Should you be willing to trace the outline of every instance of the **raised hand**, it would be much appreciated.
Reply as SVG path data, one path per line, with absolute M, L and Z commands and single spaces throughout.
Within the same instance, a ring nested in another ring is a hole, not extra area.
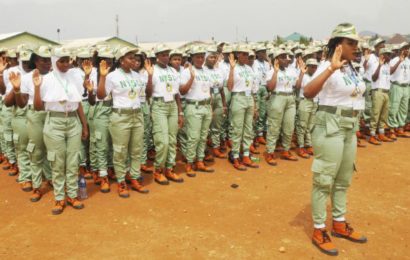
M 380 56 L 379 60 L 379 64 L 382 65 L 386 64 L 385 63 L 385 58 L 382 54 L 382 56 Z
M 275 71 L 279 71 L 280 67 L 279 65 L 279 61 L 276 57 L 274 60 L 274 66 L 273 64 L 274 70 Z
M 402 62 L 405 60 L 406 56 L 405 52 L 403 51 L 402 51 L 399 58 L 401 63 Z
M 342 60 L 342 46 L 340 45 L 339 44 L 336 48 L 331 60 L 331 68 L 333 71 L 339 69 L 344 66 L 347 62 L 346 60 Z
M 192 64 L 189 64 L 189 68 L 188 66 L 190 72 L 191 78 L 195 78 L 195 72 L 192 66 Z
M 369 49 L 366 49 L 364 53 L 364 57 L 365 61 L 368 61 L 370 57 L 371 52 L 370 51 Z
M 93 90 L 94 88 L 94 82 L 92 80 L 88 79 L 87 81 L 86 79 L 85 86 L 85 87 L 90 94 Z
M 232 52 L 229 56 L 229 60 L 230 66 L 231 68 L 235 67 L 236 63 L 236 61 L 234 57 L 234 55 Z
M 298 66 L 300 70 L 302 73 L 306 73 L 307 69 L 307 67 L 304 62 L 302 58 L 300 56 L 298 59 Z
M 92 62 L 89 60 L 84 60 L 82 63 L 82 68 L 85 73 L 86 76 L 89 76 L 91 74 L 93 66 L 92 67 Z
M 18 92 L 20 91 L 21 81 L 21 76 L 19 72 L 15 73 L 16 72 L 11 72 L 9 76 L 9 80 L 13 87 L 14 92 Z
M 110 66 L 109 68 L 105 60 L 102 60 L 99 65 L 100 74 L 101 76 L 105 76 L 109 73 L 110 69 Z
M 152 76 L 154 71 L 154 69 L 152 65 L 150 60 L 149 59 L 145 60 L 145 62 L 144 67 L 148 74 L 148 75 Z
M 33 83 L 35 87 L 40 87 L 42 83 L 42 79 L 43 80 L 38 69 L 35 69 L 33 73 L 32 79 L 33 77 Z

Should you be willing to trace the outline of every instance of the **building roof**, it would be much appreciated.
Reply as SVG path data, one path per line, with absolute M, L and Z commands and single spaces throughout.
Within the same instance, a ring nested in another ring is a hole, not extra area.
M 65 47 L 69 49 L 73 49 L 83 47 L 89 47 L 98 45 L 102 44 L 106 44 L 110 42 L 111 41 L 119 41 L 123 43 L 123 45 L 127 45 L 136 47 L 136 45 L 132 43 L 115 36 L 114 37 L 110 36 L 112 37 L 106 37 L 86 38 L 78 39 L 66 40 L 62 41 L 62 43 Z
M 5 41 L 9 40 L 13 38 L 18 37 L 22 35 L 28 35 L 41 40 L 49 42 L 51 44 L 56 45 L 60 45 L 59 43 L 46 38 L 42 37 L 38 35 L 34 34 L 25 31 L 23 32 L 14 32 L 10 33 L 0 34 L 0 44 Z

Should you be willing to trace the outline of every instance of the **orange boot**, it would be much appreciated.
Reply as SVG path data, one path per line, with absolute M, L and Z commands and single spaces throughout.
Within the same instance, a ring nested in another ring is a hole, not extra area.
M 110 185 L 109 181 L 108 176 L 104 176 L 106 177 L 101 177 L 100 180 L 101 180 L 100 185 L 100 190 L 102 193 L 106 193 L 110 192 Z
M 408 138 L 410 138 L 410 134 L 405 132 L 403 129 L 404 128 L 398 128 L 396 131 L 396 133 L 397 137 Z
M 184 182 L 184 180 L 181 176 L 180 174 L 174 172 L 172 168 L 166 168 L 165 171 L 165 177 L 169 180 L 175 182 L 180 183 Z
M 42 196 L 42 194 L 39 188 L 35 188 L 34 190 L 33 188 L 33 192 L 30 198 L 31 203 L 32 202 L 36 202 L 40 200 Z
M 272 166 L 276 166 L 277 164 L 276 157 L 274 153 L 266 153 L 265 156 L 265 160 L 268 164 Z
M 130 181 L 130 185 L 131 189 L 144 194 L 149 193 L 149 190 L 145 188 L 141 182 L 135 179 L 131 179 Z
M 55 201 L 54 206 L 52 209 L 52 214 L 54 215 L 58 215 L 62 213 L 65 207 L 65 201 L 63 200 L 59 200 L 61 201 Z
M 214 172 L 214 169 L 207 167 L 205 165 L 203 161 L 197 161 L 195 165 L 195 170 L 198 171 L 203 172 L 210 173 Z
M 191 163 L 187 163 L 185 167 L 185 172 L 188 177 L 195 177 L 196 175 L 197 174 L 193 172 L 193 168 Z
M 249 156 L 244 156 L 242 159 L 242 164 L 246 166 L 246 167 L 255 168 L 259 168 L 259 165 L 258 165 L 251 160 Z
M 256 142 L 260 143 L 258 144 L 266 145 L 266 141 L 264 137 L 263 136 L 259 136 L 256 138 Z
M 336 237 L 343 238 L 347 239 L 353 242 L 360 243 L 365 243 L 367 242 L 367 238 L 358 232 L 354 231 L 354 230 L 347 222 L 343 221 L 333 221 L 333 228 L 331 234 Z
M 305 148 L 301 147 L 297 148 L 297 155 L 301 157 L 306 159 L 310 158 L 310 155 L 306 152 Z
M 322 252 L 328 255 L 334 256 L 338 256 L 338 251 L 334 244 L 332 242 L 328 234 L 327 233 L 326 229 L 317 229 L 315 228 L 313 232 L 312 241 L 313 244 Z
M 372 135 L 369 139 L 369 141 L 367 141 L 371 144 L 376 145 L 381 145 L 382 143 L 378 140 L 377 140 L 376 136 Z
M 162 169 L 155 169 L 154 174 L 153 173 L 154 177 L 155 182 L 156 182 L 161 185 L 168 185 L 169 183 L 169 182 L 166 178 L 162 172 Z
M 296 161 L 298 161 L 297 157 L 296 157 L 293 155 L 292 154 L 290 151 L 283 151 L 281 154 L 281 158 L 285 160 Z
M 382 142 L 393 142 L 393 140 L 387 137 L 387 136 L 383 134 L 379 134 L 378 137 L 378 139 Z
M 234 168 L 240 171 L 246 171 L 247 169 L 244 165 L 240 163 L 239 158 L 235 158 L 233 161 L 233 164 Z
M 259 150 L 258 152 L 257 149 L 254 144 L 251 144 L 249 150 L 252 154 L 260 154 Z
M 213 155 L 217 158 L 221 159 L 225 159 L 227 158 L 226 154 L 222 153 L 219 147 L 215 148 L 213 148 L 212 153 L 213 151 Z
M 18 168 L 17 163 L 12 163 L 14 164 L 10 164 L 9 172 L 8 175 L 11 176 L 15 176 L 19 173 L 19 169 Z
M 141 164 L 140 168 L 142 172 L 149 174 L 152 174 L 153 172 L 153 168 L 148 166 L 149 165 L 143 164 Z
M 82 209 L 84 208 L 84 204 L 77 198 L 72 198 L 68 197 L 67 200 L 67 204 L 71 206 L 75 209 Z
M 123 198 L 127 198 L 129 197 L 129 193 L 127 183 L 125 181 L 121 181 L 123 182 L 118 183 L 118 192 L 119 196 Z

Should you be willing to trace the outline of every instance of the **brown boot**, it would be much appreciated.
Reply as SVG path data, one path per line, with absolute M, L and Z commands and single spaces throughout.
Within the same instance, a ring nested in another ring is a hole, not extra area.
M 277 164 L 276 157 L 274 153 L 266 153 L 265 156 L 265 160 L 268 164 L 272 166 L 276 166 Z
M 356 131 L 356 135 L 358 139 L 366 139 L 365 135 L 360 132 L 361 131 Z
M 19 173 L 19 169 L 18 168 L 17 163 L 12 163 L 14 164 L 10 164 L 9 172 L 8 175 L 11 176 L 15 176 Z
M 298 161 L 297 157 L 296 157 L 293 155 L 292 155 L 290 151 L 283 151 L 281 154 L 281 158 L 285 160 L 296 161 Z
M 101 177 L 100 179 L 98 171 L 92 171 L 92 174 L 95 186 L 96 185 L 101 185 Z
M 153 172 L 153 168 L 148 166 L 145 164 L 141 164 L 140 168 L 142 172 L 149 174 L 152 174 Z
M 101 177 L 100 179 L 101 181 L 100 186 L 100 190 L 102 193 L 106 193 L 110 192 L 110 185 L 109 181 L 108 176 L 104 176 L 106 177 Z
M 326 229 L 317 229 L 315 228 L 313 232 L 312 241 L 313 244 L 322 252 L 328 255 L 334 256 L 338 256 L 338 251 L 334 244 L 332 242 L 328 234 L 327 233 Z
M 249 156 L 244 156 L 242 159 L 242 164 L 246 166 L 246 167 L 255 168 L 259 168 L 259 165 L 258 165 L 251 160 Z
M 210 173 L 214 172 L 214 169 L 206 167 L 203 161 L 197 161 L 195 165 L 195 171 Z
M 5 163 L 5 158 L 3 153 L 0 153 L 0 163 L 1 165 L 4 161 Z
M 80 174 L 83 175 L 86 180 L 89 180 L 93 178 L 93 177 L 90 171 L 87 171 L 89 170 L 85 167 L 87 166 L 80 166 L 79 169 Z
M 410 123 L 406 124 L 406 125 L 404 129 L 406 131 L 410 131 Z
M 33 188 L 33 192 L 30 198 L 31 203 L 32 202 L 36 202 L 40 200 L 42 196 L 42 194 L 39 188 L 35 188 L 34 190 Z
M 256 142 L 260 143 L 258 144 L 266 145 L 266 141 L 264 137 L 263 136 L 259 136 L 256 138 Z
M 220 151 L 224 152 L 225 150 L 226 152 L 227 148 L 226 142 L 222 141 L 220 143 Z
M 127 184 L 125 181 L 121 181 L 123 182 L 118 183 L 118 193 L 120 197 L 124 198 L 128 198 L 129 196 L 129 192 Z
M 310 156 L 303 147 L 299 147 L 298 149 L 297 147 L 297 155 L 301 157 L 306 159 L 310 158 Z
M 155 150 L 150 150 L 149 152 L 148 150 L 147 156 L 148 160 L 152 161 L 155 160 L 156 153 Z
M 141 182 L 135 179 L 131 179 L 130 184 L 131 189 L 136 191 L 140 193 L 146 194 L 149 193 L 149 190 L 145 188 L 144 187 Z
M 77 198 L 72 198 L 68 197 L 67 200 L 67 204 L 71 206 L 75 209 L 82 209 L 84 208 L 84 204 Z
M 226 146 L 231 149 L 232 147 L 232 141 L 228 139 L 227 141 L 226 139 Z
M 8 159 L 9 158 L 5 158 L 4 166 L 1 168 L 4 170 L 9 170 L 11 167 L 11 165 Z
M 386 136 L 394 141 L 398 140 L 397 139 L 397 136 L 395 135 L 395 131 L 391 129 L 386 132 Z
M 367 238 L 358 232 L 354 231 L 354 230 L 347 222 L 343 221 L 333 221 L 333 228 L 331 234 L 336 237 L 343 238 L 347 239 L 353 242 L 360 243 L 365 243 L 367 242 Z
M 168 185 L 169 183 L 169 182 L 166 178 L 162 172 L 162 170 L 160 169 L 155 169 L 154 174 L 153 173 L 154 177 L 155 182 L 156 182 L 161 185 Z
M 107 171 L 108 173 L 108 178 L 115 181 L 117 180 L 114 169 L 111 167 L 109 167 Z
M 214 158 L 212 154 L 213 153 L 207 152 L 205 156 L 204 161 L 209 162 L 214 162 Z
M 381 145 L 382 143 L 377 140 L 376 136 L 374 136 L 372 135 L 369 139 L 369 141 L 367 141 L 371 144 L 376 145 Z
M 184 182 L 184 180 L 181 176 L 181 175 L 174 172 L 172 168 L 166 168 L 165 173 L 165 177 L 169 180 L 175 182 L 180 183 Z
M 251 143 L 249 150 L 252 154 L 260 154 L 260 153 L 256 148 L 253 143 L 252 145 Z
M 20 185 L 22 190 L 26 192 L 29 192 L 33 190 L 32 187 L 32 182 L 30 181 L 24 181 L 26 182 L 21 182 Z
M 225 159 L 227 158 L 226 154 L 222 153 L 219 147 L 215 148 L 214 147 L 212 151 L 213 153 L 216 158 Z
M 367 145 L 363 143 L 361 139 L 357 139 L 357 147 L 365 148 L 366 146 Z
M 241 171 L 246 171 L 247 169 L 239 160 L 239 158 L 235 158 L 233 161 L 233 167 L 238 170 Z
M 383 134 L 379 134 L 378 137 L 378 139 L 382 142 L 393 142 L 393 140 L 387 137 L 387 136 Z
M 410 138 L 410 134 L 405 132 L 404 132 L 403 128 L 400 128 L 396 130 L 396 133 L 397 137 L 406 138 Z
M 191 166 L 194 166 L 190 163 L 186 163 L 185 170 L 186 175 L 189 177 L 195 177 L 196 175 L 197 174 L 193 172 L 193 167 Z
M 313 147 L 309 146 L 311 147 L 308 147 L 305 149 L 308 154 L 312 156 L 314 155 L 314 152 Z
M 54 215 L 58 215 L 62 213 L 65 207 L 65 201 L 63 200 L 59 200 L 61 201 L 55 201 L 54 207 L 52 209 L 52 214 Z

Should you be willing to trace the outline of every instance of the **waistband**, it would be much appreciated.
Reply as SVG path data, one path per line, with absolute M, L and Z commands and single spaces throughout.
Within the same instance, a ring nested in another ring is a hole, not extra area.
M 75 117 L 77 116 L 77 112 L 76 111 L 64 112 L 49 111 L 48 113 L 50 117 L 57 117 L 62 118 L 71 117 Z
M 387 89 L 376 88 L 378 89 L 373 89 L 370 91 L 374 92 L 378 92 L 389 93 L 389 90 Z
M 292 92 L 272 92 L 272 95 L 285 96 L 294 96 L 294 93 Z
M 406 87 L 410 86 L 410 84 L 402 83 L 396 82 L 398 81 L 394 81 L 391 83 L 402 87 Z
M 153 101 L 160 101 L 166 103 L 171 103 L 175 101 L 175 97 L 173 100 L 169 101 L 165 101 L 164 98 L 165 97 L 152 97 Z
M 141 112 L 141 108 L 134 109 L 130 108 L 113 108 L 112 111 L 119 114 L 132 114 Z
M 207 99 L 199 101 L 186 99 L 186 103 L 188 104 L 203 105 L 208 105 L 212 102 L 211 101 L 210 99 Z
M 339 114 L 344 117 L 354 117 L 358 116 L 359 112 L 359 110 L 349 109 L 345 109 L 335 106 L 318 105 L 318 111 L 322 111 L 333 114 Z
M 112 105 L 112 100 L 106 100 L 102 101 L 97 101 L 96 104 L 102 104 L 102 106 L 111 107 Z

